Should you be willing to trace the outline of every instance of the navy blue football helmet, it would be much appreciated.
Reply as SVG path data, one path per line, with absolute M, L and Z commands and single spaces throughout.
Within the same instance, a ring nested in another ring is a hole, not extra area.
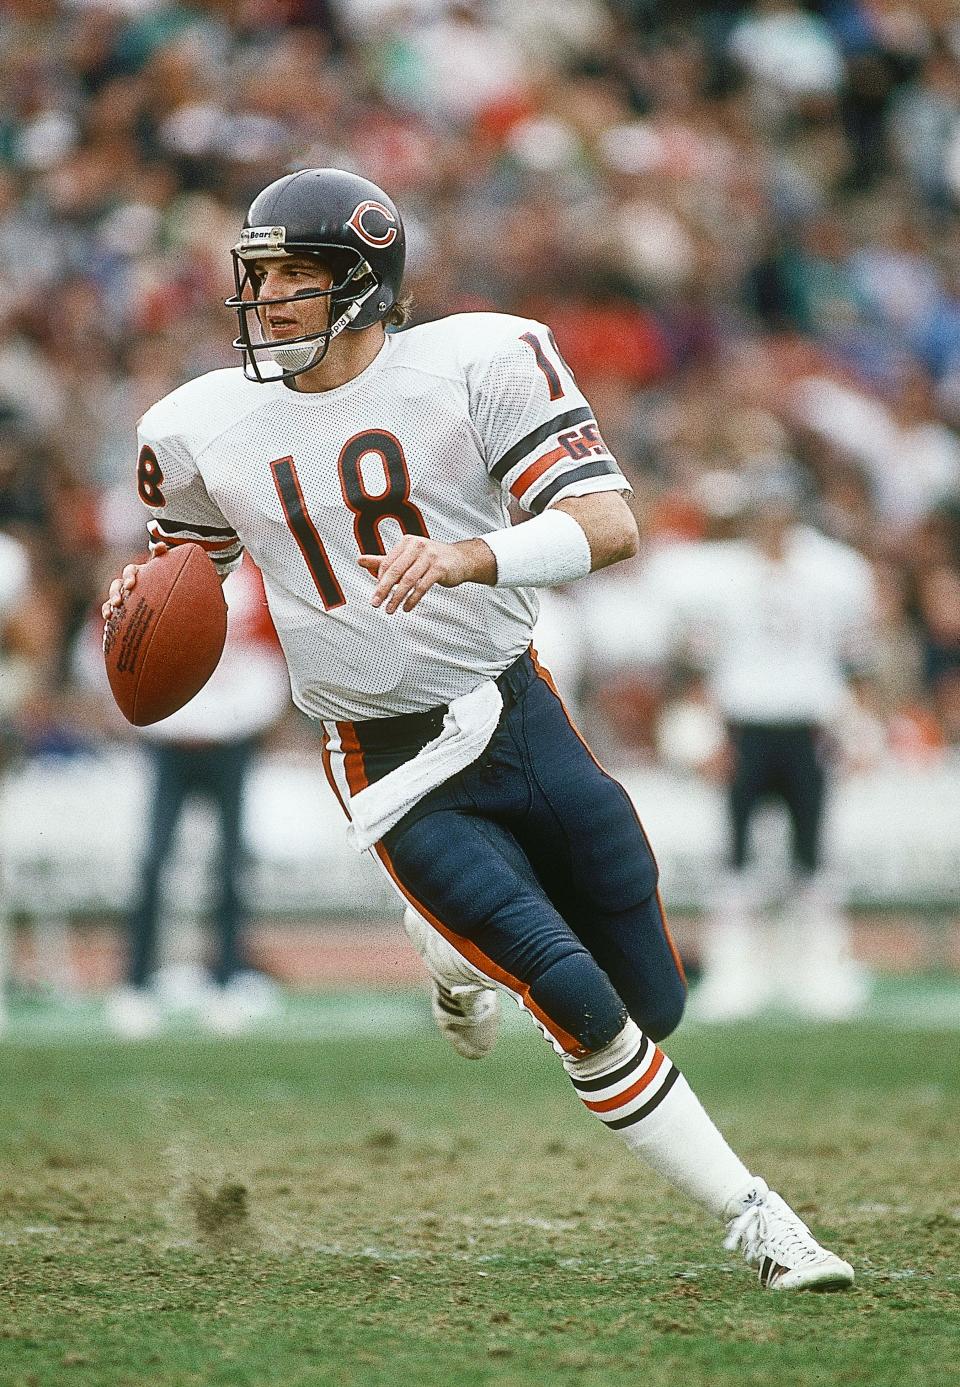
M 405 233 L 399 213 L 388 195 L 367 179 L 338 169 L 304 169 L 274 181 L 256 197 L 250 207 L 238 242 L 232 249 L 236 293 L 225 304 L 238 312 L 239 334 L 232 345 L 243 353 L 245 375 L 259 382 L 292 378 L 322 362 L 333 338 L 345 330 L 360 330 L 386 318 L 399 297 L 405 262 Z M 256 268 L 258 261 L 296 253 L 315 254 L 331 272 L 335 281 L 330 288 L 305 290 L 287 297 L 266 300 L 257 298 L 261 280 Z M 256 314 L 265 306 L 291 302 L 305 297 L 329 299 L 328 327 L 320 332 L 277 343 L 264 341 Z M 280 370 L 263 375 L 259 355 L 266 353 Z M 251 336 L 251 313 L 258 325 L 258 339 Z

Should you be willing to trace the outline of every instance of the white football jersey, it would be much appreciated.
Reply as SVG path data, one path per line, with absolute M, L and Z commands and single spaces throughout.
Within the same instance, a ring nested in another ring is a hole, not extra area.
M 359 376 L 340 387 L 317 393 L 297 392 L 281 382 L 248 382 L 240 368 L 214 371 L 179 388 L 146 412 L 139 429 L 138 492 L 153 516 L 148 526 L 152 543 L 199 542 L 223 573 L 235 567 L 245 547 L 262 571 L 270 612 L 289 664 L 294 701 L 315 718 L 357 720 L 420 711 L 445 704 L 505 669 L 528 645 L 538 609 L 534 591 L 475 584 L 431 589 L 412 612 L 389 613 L 370 604 L 375 580 L 358 565 L 359 554 L 386 553 L 406 531 L 447 543 L 478 537 L 509 524 L 509 498 L 536 515 L 560 498 L 608 489 L 630 489 L 600 436 L 592 411 L 560 357 L 548 327 L 500 313 L 458 315 L 388 335 L 378 356 Z

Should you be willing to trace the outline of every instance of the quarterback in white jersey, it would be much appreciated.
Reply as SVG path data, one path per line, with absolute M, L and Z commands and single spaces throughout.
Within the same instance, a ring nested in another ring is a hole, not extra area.
M 253 201 L 233 257 L 242 370 L 217 372 L 183 387 L 151 409 L 142 422 L 138 474 L 154 548 L 197 541 L 224 573 L 248 550 L 260 567 L 298 705 L 324 723 L 324 765 L 350 822 L 351 842 L 372 852 L 404 901 L 406 930 L 431 972 L 433 1017 L 460 1054 L 479 1059 L 495 1041 L 498 992 L 513 996 L 552 1042 L 583 1104 L 645 1161 L 728 1225 L 727 1246 L 740 1248 L 766 1287 L 783 1289 L 850 1284 L 852 1268 L 819 1245 L 794 1212 L 738 1159 L 657 1043 L 680 1022 L 687 988 L 659 899 L 656 862 L 627 794 L 597 763 L 569 722 L 556 688 L 529 648 L 538 587 L 562 584 L 637 552 L 638 530 L 622 494 L 628 487 L 546 326 L 501 314 L 466 314 L 391 334 L 402 323 L 403 225 L 384 190 L 347 172 L 313 168 L 276 180 Z M 104 615 L 136 585 L 137 565 L 113 582 Z M 510 499 L 531 517 L 511 526 Z
M 406 534 L 453 544 L 509 526 L 508 501 L 537 516 L 559 499 L 629 486 L 604 444 L 590 407 L 561 360 L 548 328 L 528 320 L 487 313 L 459 315 L 385 336 L 375 357 L 354 380 L 322 392 L 294 391 L 286 381 L 251 382 L 240 368 L 210 373 L 179 388 L 148 411 L 139 429 L 142 491 L 151 504 L 150 538 L 170 544 L 200 542 L 223 574 L 236 565 L 245 546 L 263 572 L 270 609 L 288 660 L 295 702 L 309 715 L 323 719 L 366 719 L 438 707 L 501 671 L 528 647 L 538 608 L 533 589 L 484 585 L 434 586 L 402 620 L 371 604 L 372 580 L 358 564 L 359 555 L 385 554 Z

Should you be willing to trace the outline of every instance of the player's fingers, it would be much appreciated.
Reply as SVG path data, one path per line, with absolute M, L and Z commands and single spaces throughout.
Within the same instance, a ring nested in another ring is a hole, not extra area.
M 358 555 L 358 564 L 379 581 L 372 597 L 373 604 L 378 606 L 389 591 L 395 576 L 402 572 L 402 564 L 397 561 L 401 558 L 396 548 L 383 555 Z M 393 576 L 387 577 L 389 571 Z
M 119 583 L 121 598 L 132 590 L 136 584 L 138 569 L 138 565 L 131 564 L 124 567 Z
M 395 582 L 386 605 L 387 612 L 393 614 L 425 580 L 432 566 L 429 555 L 424 554 L 418 557 Z M 428 587 L 434 579 L 430 579 Z
M 413 586 L 403 605 L 403 610 L 408 612 L 413 610 L 427 592 L 434 586 L 438 579 L 436 574 L 428 572 Z
M 111 610 L 120 605 L 125 594 L 124 582 L 122 578 L 116 578 L 111 581 L 107 600 L 104 605 L 104 613 L 107 617 Z
M 406 573 L 420 558 L 418 551 L 406 545 L 402 544 L 387 553 L 381 567 L 378 580 L 371 600 L 374 606 L 379 606 L 387 599 L 397 584 L 402 582 Z

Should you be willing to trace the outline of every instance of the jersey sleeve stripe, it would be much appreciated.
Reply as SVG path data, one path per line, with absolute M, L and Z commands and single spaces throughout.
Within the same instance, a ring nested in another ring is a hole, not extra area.
M 237 549 L 241 546 L 239 540 L 235 533 L 223 540 L 215 540 L 202 537 L 198 531 L 190 532 L 188 527 L 178 527 L 188 532 L 177 535 L 170 535 L 166 529 L 156 522 L 151 522 L 147 527 L 151 540 L 155 543 L 163 543 L 171 547 L 193 542 L 210 554 L 221 554 L 226 556 L 226 551 Z
M 212 557 L 216 554 L 225 557 L 228 550 L 236 549 L 238 545 L 238 540 L 230 540 L 216 543 L 211 541 L 181 537 L 166 537 L 158 533 L 151 532 L 151 538 L 154 543 L 162 543 L 171 548 L 190 543 L 196 544 Z
M 236 532 L 230 528 L 217 528 L 172 521 L 162 517 L 155 517 L 149 524 L 155 525 L 163 530 L 166 535 L 173 535 L 189 532 L 190 535 L 213 539 L 224 538 L 236 539 Z
M 530 502 L 528 508 L 532 514 L 540 514 L 565 487 L 585 479 L 604 476 L 619 476 L 619 469 L 614 461 L 609 460 L 592 462 L 562 473 L 544 486 Z
M 512 495 L 517 499 L 554 464 L 564 458 L 569 458 L 569 454 L 565 448 L 561 446 L 543 455 L 522 472 L 511 485 L 509 489 Z
M 556 434 L 575 425 L 593 419 L 593 410 L 588 406 L 583 406 L 557 416 L 532 431 L 510 448 L 490 469 L 490 474 L 496 481 L 502 481 L 506 474 L 538 446 Z
M 188 532 L 178 535 L 171 535 L 156 521 L 151 521 L 147 527 L 151 554 L 159 544 L 175 547 L 188 543 L 196 543 L 205 551 L 219 573 L 223 576 L 238 566 L 242 559 L 243 546 L 236 534 L 230 539 L 219 541 L 202 538 L 197 531 L 191 531 L 189 526 L 178 527 Z

